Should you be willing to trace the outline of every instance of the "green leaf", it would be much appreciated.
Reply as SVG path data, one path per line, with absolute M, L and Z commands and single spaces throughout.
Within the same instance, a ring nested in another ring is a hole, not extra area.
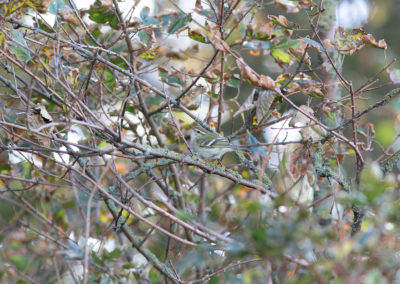
M 118 249 L 114 249 L 113 251 L 109 253 L 109 257 L 113 259 L 116 258 L 117 258 L 123 255 L 124 254 L 122 250 Z
M 0 165 L 0 171 L 7 171 L 11 170 L 11 165 L 7 164 L 5 165 Z
M 105 250 L 102 257 L 103 261 L 107 262 L 111 262 L 115 260 L 117 258 L 121 257 L 123 255 L 123 251 L 120 250 L 120 249 L 116 249 L 111 252 L 109 252 Z
M 286 63 L 290 63 L 291 59 L 291 58 L 290 54 L 283 49 L 275 48 L 271 48 L 271 49 L 270 53 L 273 58 L 279 62 Z
M 48 11 L 49 11 L 50 15 L 51 14 L 57 15 L 59 11 L 64 11 L 66 9 L 70 9 L 70 7 L 65 5 L 67 5 L 67 4 L 65 0 L 54 0 L 50 3 Z
M 161 96 L 148 96 L 146 99 L 146 104 L 149 106 L 157 106 L 161 103 L 165 101 L 164 100 Z
M 297 40 L 282 40 L 276 45 L 270 48 L 270 53 L 273 58 L 281 65 L 290 63 L 292 59 L 289 48 L 293 48 L 294 49 L 301 43 Z
M 303 41 L 317 49 L 317 51 L 321 51 L 323 48 L 320 43 L 317 42 L 313 40 L 306 37 L 305 37 L 301 39 L 303 40 Z
M 113 18 L 114 14 L 111 12 L 106 13 L 102 12 L 97 12 L 99 13 L 93 13 L 88 17 L 94 22 L 103 24 L 109 21 Z M 98 9 L 101 10 L 103 9 Z
M 175 216 L 183 221 L 192 221 L 194 219 L 193 215 L 190 214 L 181 210 L 179 210 L 177 211 Z
M 97 40 L 98 40 L 100 33 L 100 31 L 98 27 L 96 27 L 91 33 L 93 37 Z M 93 46 L 97 46 L 97 44 L 87 35 L 85 36 L 86 40 L 89 44 Z
M 381 199 L 384 192 L 394 187 L 394 180 L 392 183 L 389 179 L 385 181 L 382 170 L 379 164 L 375 162 L 365 164 L 363 171 L 362 171 L 361 175 L 361 190 L 367 199 L 369 203 L 374 203 L 380 206 Z
M 113 73 L 107 69 L 104 72 L 104 81 L 103 81 L 106 86 L 111 90 L 113 90 L 116 83 L 116 79 Z
M 125 109 L 126 111 L 132 114 L 136 114 L 136 111 L 134 107 L 129 105 L 127 105 Z
M 179 78 L 177 74 L 169 74 L 167 70 L 160 68 L 159 69 L 159 74 L 161 78 L 165 78 L 164 79 L 163 81 L 169 84 L 174 85 L 182 86 L 184 85 L 184 81 L 183 81 Z
M 55 215 L 55 222 L 56 220 L 57 224 L 61 224 L 61 226 L 65 227 L 69 226 L 68 225 L 65 218 L 66 218 L 66 214 L 65 209 L 60 209 L 62 210 L 58 210 Z
M 149 16 L 149 14 L 150 8 L 146 6 L 145 8 L 144 6 L 140 13 L 140 17 L 144 22 Z
M 92 251 L 91 254 L 92 259 L 93 259 L 96 264 L 101 266 L 105 266 L 105 262 L 101 259 L 100 259 L 95 251 Z
M 118 17 L 114 14 L 113 14 L 109 21 L 109 23 L 112 28 L 117 30 L 118 28 L 119 30 L 119 22 Z
M 234 88 L 239 88 L 241 80 L 239 79 L 241 78 L 236 78 L 235 75 L 229 78 L 227 82 L 227 86 Z
M 153 17 L 149 16 L 150 9 L 149 7 L 145 7 L 141 10 L 140 15 L 140 17 L 145 25 L 157 25 L 159 22 Z
M 267 41 L 272 39 L 271 35 L 266 34 L 268 33 L 259 32 L 261 31 L 255 32 L 251 29 L 247 29 L 246 32 L 246 36 L 252 39 L 258 40 L 261 41 Z
M 23 271 L 25 270 L 27 266 L 26 257 L 17 255 L 13 255 L 9 256 L 9 258 L 10 261 L 18 270 Z
M 171 22 L 168 29 L 168 33 L 171 34 L 172 34 L 184 27 L 186 24 L 187 23 L 191 21 L 192 19 L 190 14 L 188 15 L 183 14 L 185 13 L 177 13 L 176 15 L 175 13 L 171 19 Z
M 28 162 L 27 161 L 23 161 L 17 164 L 17 165 L 22 178 L 31 178 L 32 169 L 32 165 Z
M 40 29 L 49 33 L 54 33 L 54 30 L 52 29 L 51 28 L 47 23 L 40 19 L 38 19 L 38 25 Z
M 136 267 L 138 266 L 134 263 L 129 262 L 125 264 L 122 266 L 122 268 L 127 269 L 137 268 Z
M 122 58 L 118 57 L 112 59 L 109 61 L 116 65 L 122 68 L 127 70 L 128 69 L 128 65 L 126 64 L 126 60 L 125 62 Z
M 208 95 L 212 98 L 217 99 L 219 95 L 217 94 L 219 93 L 209 92 Z
M 168 24 L 171 17 L 171 13 L 169 14 L 162 15 L 158 18 L 160 18 L 162 27 L 166 27 Z
M 387 147 L 390 145 L 397 134 L 397 132 L 395 128 L 395 126 L 392 120 L 388 119 L 389 120 L 382 120 L 377 124 L 375 128 L 376 132 L 376 139 L 377 139 L 379 143 L 381 143 L 383 147 Z
M 119 29 L 119 22 L 117 17 L 111 7 L 112 6 L 96 6 L 95 4 L 95 8 L 90 9 L 85 12 L 89 14 L 89 19 L 90 19 L 97 23 L 103 24 L 107 23 L 114 29 Z
M 289 50 L 289 48 L 297 48 L 300 43 L 299 40 L 281 40 L 278 44 L 271 47 L 271 49 L 275 48 L 280 49 L 284 49 Z
M 138 35 L 140 39 L 146 46 L 150 48 L 152 44 L 152 29 L 144 29 L 140 31 L 139 31 Z
M 195 30 L 189 29 L 188 32 L 188 36 L 192 39 L 199 42 L 204 43 L 210 43 L 210 40 L 205 35 L 204 36 L 200 30 Z
M 99 39 L 100 33 L 100 29 L 97 27 L 92 31 L 92 35 L 96 40 Z
M 13 30 L 11 33 L 12 38 L 14 42 L 10 42 L 9 48 L 10 52 L 11 52 L 16 55 L 16 57 L 20 60 L 27 61 L 31 58 L 29 49 L 23 36 L 21 32 L 17 30 Z

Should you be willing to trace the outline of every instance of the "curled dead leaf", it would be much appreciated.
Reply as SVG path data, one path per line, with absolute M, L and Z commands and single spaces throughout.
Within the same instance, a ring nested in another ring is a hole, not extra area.
M 284 27 L 282 28 L 288 29 L 290 30 L 294 28 L 298 28 L 299 26 L 298 24 L 288 21 L 286 17 L 282 15 L 277 16 L 279 17 L 274 16 L 270 16 L 270 18 L 272 21 L 274 23 L 278 25 Z
M 261 75 L 260 78 L 260 87 L 270 90 L 274 90 L 276 86 L 275 82 L 271 77 L 263 75 Z
M 222 39 L 221 34 L 217 26 L 218 25 L 210 25 L 210 32 L 211 34 L 209 38 L 212 45 L 217 49 L 221 51 L 230 51 L 230 48 L 228 44 L 223 40 Z
M 243 63 L 241 59 L 237 59 L 236 62 L 241 74 L 242 80 L 245 80 L 249 82 L 250 84 L 258 86 L 259 82 L 259 75 L 251 68 L 247 65 L 248 64 Z
M 387 49 L 387 47 L 386 42 L 382 39 L 377 42 L 375 38 L 370 34 L 367 34 L 362 36 L 362 40 L 364 43 L 369 44 L 375 47 L 383 49 Z

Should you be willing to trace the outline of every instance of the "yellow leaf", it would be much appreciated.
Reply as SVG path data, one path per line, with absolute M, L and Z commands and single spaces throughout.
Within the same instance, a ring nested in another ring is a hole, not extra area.
M 139 56 L 143 59 L 148 61 L 153 60 L 155 59 L 158 53 L 160 47 L 155 47 L 157 48 L 154 48 L 140 54 Z
M 21 2 L 17 2 L 14 6 L 14 1 L 11 1 L 8 6 L 5 10 L 6 15 L 10 15 L 17 10 L 22 7 L 25 3 Z
M 101 211 L 98 217 L 100 222 L 104 223 L 108 223 L 113 219 L 111 214 L 103 214 Z
M 4 41 L 4 37 L 5 39 L 4 33 L 0 32 L 0 45 L 1 47 Z
M 121 216 L 127 221 L 125 222 L 127 225 L 131 224 L 134 218 L 135 217 L 131 214 L 128 214 L 130 213 L 126 210 L 123 210 Z

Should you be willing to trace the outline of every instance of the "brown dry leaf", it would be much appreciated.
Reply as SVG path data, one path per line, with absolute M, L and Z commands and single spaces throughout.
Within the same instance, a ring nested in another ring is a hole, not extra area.
M 375 131 L 374 124 L 372 123 L 366 123 L 365 128 L 366 129 L 370 132 L 368 133 L 371 133 L 371 137 L 374 138 L 375 136 Z
M 286 162 L 286 166 L 288 171 L 294 179 L 298 179 L 300 176 L 299 168 L 297 164 L 297 162 L 299 158 L 300 157 L 298 152 L 293 152 L 295 151 L 288 153 L 288 161 Z
M 214 35 L 211 35 L 210 40 L 213 46 L 217 49 L 221 51 L 230 51 L 230 48 L 228 44 L 220 38 Z
M 255 56 L 259 56 L 260 54 L 260 50 L 250 50 L 249 53 L 250 55 Z
M 136 27 L 140 25 L 141 23 L 142 25 L 142 20 L 140 18 L 136 17 L 132 17 L 129 21 L 128 23 L 127 21 L 127 27 Z
M 240 59 L 240 58 L 236 60 L 238 68 L 240 69 L 242 80 L 245 80 L 254 85 L 258 86 L 259 84 L 259 77 L 257 73 L 246 64 Z
M 74 51 L 72 47 L 63 47 L 62 49 L 63 53 L 65 56 L 69 56 Z
M 210 25 L 210 34 L 211 32 L 210 38 L 211 44 L 217 49 L 221 51 L 230 51 L 230 48 L 228 44 L 223 40 L 222 41 L 221 35 L 219 29 L 217 25 Z
M 203 7 L 201 1 L 202 0 L 196 0 L 195 5 L 196 8 L 199 9 L 203 9 Z
M 34 1 L 34 3 L 36 10 L 40 13 L 46 13 L 48 10 L 49 5 L 51 1 L 52 0 L 42 0 L 38 1 Z
M 301 91 L 302 92 L 307 95 L 312 97 L 323 98 L 325 95 L 322 89 L 322 86 L 310 85 L 308 87 L 304 89 L 300 89 Z
M 312 78 L 312 77 L 304 73 L 300 72 L 299 73 L 298 72 L 294 78 L 296 79 L 300 79 L 311 80 Z
M 257 73 L 252 69 L 248 66 L 246 66 L 242 69 L 240 70 L 244 73 L 242 73 L 242 76 L 246 79 L 251 83 L 255 85 L 258 85 L 259 83 L 259 78 Z
M 259 31 L 266 34 L 266 36 L 267 34 L 269 39 L 272 39 L 273 35 L 272 37 L 272 33 L 274 29 L 274 28 L 273 24 L 270 22 L 268 22 L 264 24 L 260 27 Z
M 280 113 L 276 111 L 272 111 L 271 114 L 273 116 L 279 119 L 283 118 L 282 117 Z
M 210 121 L 209 126 L 213 128 L 216 127 L 217 123 L 214 121 L 212 122 L 211 123 Z
M 387 47 L 386 42 L 382 39 L 377 42 L 375 38 L 370 34 L 367 34 L 362 36 L 362 40 L 363 42 L 371 45 L 375 47 L 383 49 L 387 49 Z
M 116 171 L 120 174 L 124 174 L 128 173 L 129 169 L 128 168 L 127 163 L 120 161 L 118 163 L 117 161 L 115 165 Z
M 8 151 L 4 150 L 1 150 L 0 153 L 0 165 L 7 165 L 9 162 L 9 156 Z
M 186 59 L 186 58 L 183 52 L 179 51 L 173 51 L 167 48 L 161 46 L 159 54 L 168 58 L 179 60 L 183 60 Z
M 377 48 L 386 49 L 387 47 L 386 42 L 383 40 L 376 41 L 376 40 L 371 34 L 367 34 L 364 30 L 360 29 L 345 30 L 343 27 L 339 27 L 336 32 L 334 41 L 326 40 L 324 41 L 326 45 L 338 51 L 343 54 L 350 55 L 363 48 L 367 44 Z
M 273 39 L 277 35 L 273 35 L 274 25 L 272 22 L 268 22 L 258 27 L 257 25 L 252 23 L 248 25 L 247 26 L 246 34 L 252 38 L 263 41 Z
M 311 9 L 317 5 L 315 4 L 314 4 L 312 0 L 302 0 L 298 2 L 298 5 L 302 6 L 306 8 L 310 8 Z
M 300 44 L 295 48 L 291 47 L 288 49 L 300 59 L 302 58 L 307 46 L 307 44 L 305 41 L 301 40 L 299 40 Z M 311 61 L 310 57 L 308 53 L 306 53 L 304 57 L 303 62 L 305 65 L 309 66 L 311 65 Z
M 300 85 L 298 83 L 294 82 L 293 81 L 290 85 L 289 89 L 287 89 L 287 92 L 288 94 L 293 93 L 297 90 L 299 89 Z
M 298 24 L 288 21 L 286 17 L 282 15 L 277 16 L 279 17 L 274 16 L 270 16 L 273 22 L 281 26 L 286 29 L 290 29 L 297 28 L 300 26 Z
M 68 23 L 75 25 L 79 25 L 79 21 L 72 12 L 66 11 L 62 11 L 58 13 L 60 15 L 62 20 Z
M 43 50 L 42 55 L 43 55 L 48 59 L 50 60 L 52 57 L 54 53 L 53 47 L 44 47 Z
M 299 12 L 299 8 L 294 4 L 282 3 L 279 0 L 274 2 L 275 6 L 279 7 L 287 13 L 295 13 Z
M 378 42 L 378 46 L 377 46 L 378 48 L 387 49 L 387 45 L 384 39 L 380 39 Z
M 328 39 L 325 39 L 324 42 L 325 45 L 333 49 L 336 49 L 335 45 L 333 44 L 332 40 Z
M 275 82 L 271 77 L 263 75 L 261 75 L 260 78 L 260 86 L 265 89 L 272 90 L 274 90 L 276 86 Z

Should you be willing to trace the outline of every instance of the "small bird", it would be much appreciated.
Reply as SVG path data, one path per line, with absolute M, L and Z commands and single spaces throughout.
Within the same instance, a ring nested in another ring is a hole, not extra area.
M 293 117 L 289 123 L 289 127 L 300 127 L 300 132 L 303 140 L 311 141 L 312 142 L 316 142 L 326 136 L 326 130 L 317 124 L 308 117 L 301 112 L 297 111 L 296 112 Z M 308 106 L 302 104 L 299 108 L 305 113 L 313 117 L 314 117 L 314 110 Z
M 207 160 L 212 160 L 221 159 L 226 152 L 231 152 L 241 148 L 239 146 L 231 144 L 227 138 L 219 134 L 200 127 L 195 127 L 191 133 L 191 148 L 194 152 L 194 153 Z
M 28 120 L 27 122 L 30 130 L 36 130 L 46 124 L 53 122 L 53 119 L 42 104 L 38 103 L 31 109 L 28 115 Z M 34 134 L 33 136 L 39 140 L 45 147 L 50 147 L 51 143 L 50 139 L 43 137 Z M 49 134 L 53 131 L 53 127 L 47 127 L 49 128 L 45 128 L 41 131 L 45 134 Z
M 243 112 L 251 109 L 251 117 L 257 119 L 253 123 L 259 125 L 268 120 L 272 114 L 277 115 L 276 111 L 282 100 L 281 98 L 276 96 L 274 92 L 270 90 L 261 90 L 256 88 L 245 101 L 236 112 L 233 116 L 234 117 Z

